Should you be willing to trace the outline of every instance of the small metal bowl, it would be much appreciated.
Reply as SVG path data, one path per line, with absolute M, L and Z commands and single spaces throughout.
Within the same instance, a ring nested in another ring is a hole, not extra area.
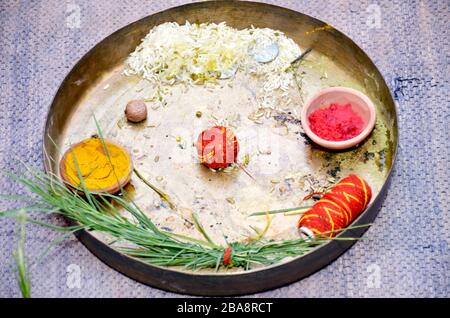
M 371 100 L 364 94 L 357 90 L 345 87 L 331 87 L 319 91 L 311 97 L 303 107 L 301 115 L 301 120 L 304 131 L 311 140 L 322 147 L 335 150 L 341 150 L 353 147 L 359 144 L 369 136 L 375 125 L 376 119 L 376 114 L 375 107 Z M 308 117 L 316 109 L 328 107 L 332 103 L 343 105 L 350 103 L 354 112 L 358 114 L 363 119 L 365 126 L 359 135 L 347 140 L 339 141 L 332 141 L 324 139 L 315 134 L 311 129 Z

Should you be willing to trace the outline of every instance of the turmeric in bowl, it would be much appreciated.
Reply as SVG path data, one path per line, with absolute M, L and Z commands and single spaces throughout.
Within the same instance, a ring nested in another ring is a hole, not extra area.
M 60 165 L 60 173 L 63 180 L 70 186 L 80 189 L 82 186 L 79 176 L 79 171 L 86 187 L 89 191 L 115 193 L 119 191 L 121 187 L 125 186 L 130 180 L 133 167 L 130 155 L 123 147 L 112 142 L 95 137 L 91 137 L 82 141 L 68 149 L 61 160 Z

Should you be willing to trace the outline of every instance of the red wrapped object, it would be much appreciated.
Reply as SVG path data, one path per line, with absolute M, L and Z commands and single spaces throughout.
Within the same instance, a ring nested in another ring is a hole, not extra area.
M 231 164 L 236 162 L 239 150 L 239 145 L 237 139 L 232 130 L 222 126 L 214 126 L 205 130 L 199 135 L 196 146 L 198 155 L 201 163 L 209 168 L 215 169 L 226 168 Z
M 340 181 L 316 203 L 313 207 L 303 214 L 299 220 L 298 225 L 299 229 L 304 233 L 310 236 L 343 229 L 353 222 L 366 208 L 371 199 L 371 189 L 365 180 L 358 176 L 354 175 L 350 175 Z M 336 236 L 337 232 L 325 233 L 330 237 Z
M 232 250 L 231 247 L 227 247 L 224 252 L 223 259 L 223 264 L 226 265 L 231 265 L 232 262 L 231 258 L 232 254 Z

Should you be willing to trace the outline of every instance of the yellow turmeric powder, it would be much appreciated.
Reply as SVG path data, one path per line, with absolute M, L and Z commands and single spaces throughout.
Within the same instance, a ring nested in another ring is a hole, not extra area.
M 116 192 L 130 180 L 132 169 L 132 165 L 130 156 L 127 151 L 120 146 L 108 141 L 104 140 L 104 145 L 100 138 L 94 137 L 83 140 L 70 148 L 66 153 L 61 161 L 60 170 L 62 178 L 67 182 L 76 187 L 81 188 L 81 183 L 78 174 L 77 163 L 84 181 L 86 188 L 91 191 L 103 191 L 112 193 Z M 107 153 L 104 150 L 106 145 Z

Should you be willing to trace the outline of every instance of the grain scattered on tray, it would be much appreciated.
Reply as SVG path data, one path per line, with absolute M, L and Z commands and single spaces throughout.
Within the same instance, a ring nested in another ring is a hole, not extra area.
M 243 72 L 256 77 L 263 82 L 256 95 L 259 108 L 268 109 L 269 113 L 277 108 L 279 104 L 288 105 L 292 102 L 288 95 L 288 90 L 296 84 L 292 72 L 285 72 L 291 62 L 301 54 L 299 46 L 282 32 L 266 28 L 248 28 L 239 30 L 228 26 L 224 22 L 217 24 L 213 23 L 193 24 L 187 22 L 183 26 L 172 22 L 168 22 L 157 26 L 150 30 L 142 42 L 128 58 L 127 63 L 126 75 L 137 75 L 155 83 L 170 85 L 181 83 L 189 85 L 198 84 L 218 84 L 222 79 L 229 80 L 228 85 L 232 85 L 232 80 L 236 72 Z M 275 44 L 278 48 L 278 53 L 274 59 L 269 62 L 261 63 L 255 56 L 255 47 L 271 47 Z

